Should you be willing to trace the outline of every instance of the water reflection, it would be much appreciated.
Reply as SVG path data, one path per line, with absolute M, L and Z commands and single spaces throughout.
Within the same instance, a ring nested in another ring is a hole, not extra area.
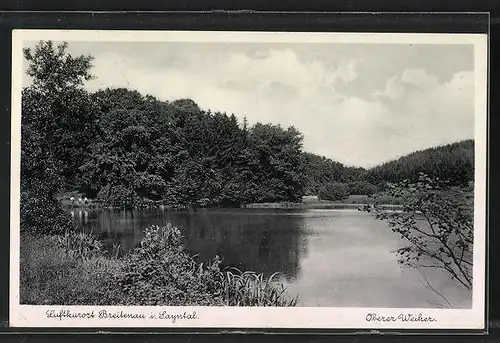
M 296 277 L 306 242 L 303 232 L 304 226 L 304 218 L 297 216 L 290 216 L 285 213 L 276 212 L 271 215 L 264 215 L 258 212 L 228 211 L 223 210 L 200 213 L 199 215 L 185 217 L 186 229 L 186 246 L 192 251 L 200 254 L 201 260 L 206 260 L 216 255 L 221 256 L 229 264 L 243 270 L 252 270 L 269 274 L 279 271 L 291 278 Z M 183 222 L 173 222 L 176 226 L 183 227 Z
M 73 217 L 83 230 L 99 234 L 111 251 L 114 244 L 120 244 L 123 252 L 136 247 L 143 235 L 143 229 L 151 225 L 165 225 L 169 223 L 180 228 L 184 234 L 186 247 L 193 254 L 197 254 L 200 262 L 210 261 L 218 254 L 229 265 L 244 270 L 251 270 L 268 275 L 275 272 L 282 272 L 287 278 L 286 285 L 290 294 L 299 295 L 299 306 L 413 307 L 418 308 L 435 307 L 442 299 L 422 285 L 414 270 L 400 268 L 393 251 L 402 245 L 401 239 L 388 228 L 387 224 L 367 214 L 354 211 L 322 210 L 305 210 L 237 209 L 200 210 L 196 215 L 167 210 L 145 211 L 108 211 L 92 209 L 84 211 L 75 210 Z M 432 285 L 456 307 L 470 308 L 472 301 L 472 293 L 461 288 L 445 274 L 438 270 L 428 270 L 426 276 Z
M 153 225 L 165 225 L 169 223 L 181 229 L 184 235 L 186 248 L 193 254 L 197 254 L 200 262 L 209 262 L 217 255 L 223 258 L 225 265 L 235 267 L 244 270 L 251 270 L 268 275 L 275 272 L 282 272 L 288 279 L 293 280 L 299 272 L 300 261 L 307 252 L 304 217 L 290 211 L 250 210 L 227 210 L 202 210 L 195 214 L 188 214 L 184 212 L 163 210 L 151 211 L 117 211 L 97 210 L 77 211 L 77 222 L 85 231 L 99 234 L 110 251 L 115 243 L 120 245 L 123 252 L 134 248 L 141 240 L 144 228 Z

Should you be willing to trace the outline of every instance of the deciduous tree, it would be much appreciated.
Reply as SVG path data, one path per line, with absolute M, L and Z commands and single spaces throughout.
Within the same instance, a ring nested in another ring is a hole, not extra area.
M 415 268 L 430 268 L 443 270 L 460 285 L 468 289 L 472 288 L 473 281 L 472 277 L 473 237 L 473 194 L 472 189 L 466 189 L 449 186 L 449 183 L 420 173 L 417 182 L 411 182 L 407 180 L 391 185 L 386 193 L 403 201 L 402 211 L 394 211 L 377 202 L 373 207 L 365 207 L 366 211 L 373 212 L 378 219 L 386 221 L 391 229 L 402 238 L 406 245 L 397 250 L 399 264 Z

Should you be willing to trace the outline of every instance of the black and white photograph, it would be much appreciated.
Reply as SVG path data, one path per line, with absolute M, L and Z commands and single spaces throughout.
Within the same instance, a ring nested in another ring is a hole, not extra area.
M 337 328 L 484 328 L 485 303 L 487 114 L 487 37 L 475 34 L 386 34 L 237 32 L 16 30 L 13 35 L 11 230 L 11 326 L 67 326 Z

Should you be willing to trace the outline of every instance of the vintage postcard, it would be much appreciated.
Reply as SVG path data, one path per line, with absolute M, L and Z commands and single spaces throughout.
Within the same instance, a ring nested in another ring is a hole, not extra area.
M 487 35 L 474 34 L 335 33 L 155 31 L 13 30 L 10 324 L 14 327 L 133 327 L 287 329 L 485 329 L 485 287 L 487 176 Z

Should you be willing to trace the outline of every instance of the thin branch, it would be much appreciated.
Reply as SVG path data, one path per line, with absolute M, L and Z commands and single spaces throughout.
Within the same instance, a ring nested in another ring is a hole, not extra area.
M 434 293 L 437 294 L 440 298 L 444 300 L 449 307 L 449 308 L 453 308 L 453 306 L 444 295 L 431 285 L 429 281 L 423 272 L 419 271 L 419 273 L 423 278 L 425 282 L 424 287 L 425 287 L 430 290 Z M 422 279 L 418 278 L 421 283 L 422 283 Z
M 469 274 L 466 274 L 461 265 L 457 260 L 457 259 L 452 250 L 447 244 L 445 241 L 442 241 L 443 247 L 448 250 L 449 254 L 449 257 L 451 257 L 453 261 L 462 275 L 465 279 L 468 284 L 467 288 L 468 288 L 469 290 L 472 285 L 472 283 L 468 275 Z

